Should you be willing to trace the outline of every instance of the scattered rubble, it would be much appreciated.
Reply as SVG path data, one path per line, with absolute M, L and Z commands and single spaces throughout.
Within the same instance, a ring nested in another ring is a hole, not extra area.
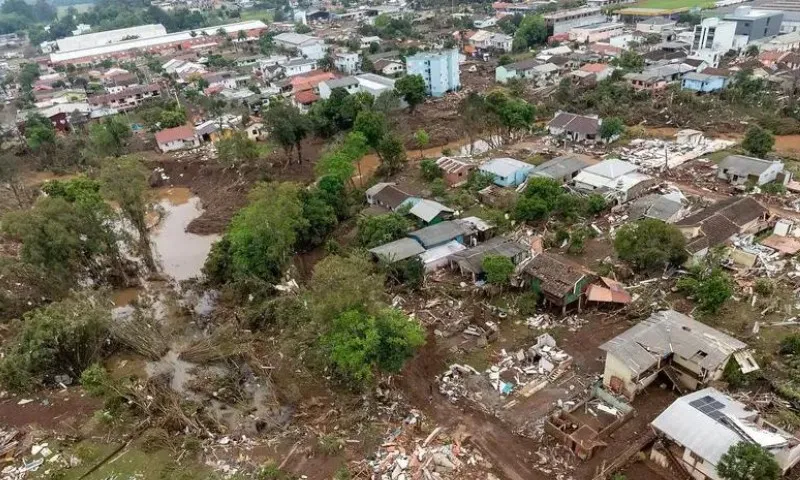
M 620 158 L 641 166 L 646 170 L 659 171 L 677 167 L 688 161 L 695 159 L 707 154 L 726 149 L 734 145 L 734 141 L 715 139 L 709 139 L 703 136 L 701 132 L 690 130 L 683 130 L 678 132 L 676 141 L 653 139 L 636 139 L 630 142 L 630 147 L 621 147 L 618 153 Z

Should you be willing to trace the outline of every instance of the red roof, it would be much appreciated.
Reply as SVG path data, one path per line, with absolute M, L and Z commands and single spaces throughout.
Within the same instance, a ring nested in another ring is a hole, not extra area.
M 308 105 L 312 104 L 321 98 L 311 90 L 306 90 L 295 93 L 295 100 L 299 103 L 303 105 Z
M 580 68 L 581 71 L 592 73 L 598 73 L 602 72 L 608 68 L 608 64 L 598 63 L 591 63 L 585 65 Z
M 159 144 L 167 143 L 178 140 L 183 140 L 193 138 L 195 137 L 195 129 L 189 126 L 180 126 L 173 128 L 167 129 L 157 132 L 155 135 L 156 142 Z
M 336 75 L 330 72 L 312 72 L 307 74 L 295 76 L 290 80 L 290 84 L 294 92 L 313 89 L 322 82 L 336 78 Z

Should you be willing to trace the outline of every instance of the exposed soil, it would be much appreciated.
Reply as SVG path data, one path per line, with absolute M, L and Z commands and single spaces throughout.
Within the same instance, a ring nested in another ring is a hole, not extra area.
M 78 387 L 73 387 L 66 390 L 55 390 L 46 394 L 29 397 L 21 396 L 11 397 L 0 401 L 0 425 L 19 429 L 34 426 L 47 430 L 68 427 L 74 427 L 79 428 L 97 410 L 102 407 L 102 401 L 90 397 Z M 22 399 L 32 399 L 33 401 L 22 405 L 18 405 Z

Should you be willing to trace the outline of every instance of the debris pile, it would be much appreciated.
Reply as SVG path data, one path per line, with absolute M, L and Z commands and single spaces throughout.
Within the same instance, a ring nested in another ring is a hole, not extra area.
M 736 142 L 725 140 L 709 139 L 702 136 L 701 132 L 681 131 L 678 135 L 678 141 L 654 139 L 636 139 L 631 142 L 629 147 L 622 147 L 619 151 L 619 158 L 641 166 L 646 170 L 659 170 L 675 168 L 686 162 L 710 153 L 716 152 L 732 146 Z
M 468 478 L 466 470 L 478 467 L 485 469 L 491 468 L 478 451 L 465 445 L 470 435 L 461 426 L 451 435 L 445 435 L 444 427 L 437 427 L 425 438 L 415 436 L 422 420 L 420 412 L 412 410 L 411 414 L 407 417 L 402 426 L 390 433 L 368 465 L 373 474 L 372 478 L 378 480 L 409 480 L 413 479 L 430 480 L 451 480 Z
M 555 318 L 545 313 L 534 317 L 528 317 L 526 320 L 526 324 L 529 328 L 537 330 L 547 330 L 558 326 L 567 328 L 570 332 L 574 332 L 578 330 L 588 323 L 588 321 L 573 315 L 560 318 Z
M 479 402 L 483 396 L 480 384 L 504 397 L 509 395 L 515 390 L 520 389 L 525 397 L 532 395 L 557 378 L 572 364 L 572 357 L 558 347 L 553 337 L 546 333 L 537 337 L 537 343 L 526 350 L 521 349 L 509 354 L 505 350 L 501 351 L 501 360 L 486 370 L 484 375 L 468 365 L 454 364 L 438 378 L 440 392 L 454 402 L 461 398 L 466 398 Z M 476 382 L 474 377 L 480 377 L 481 381 Z

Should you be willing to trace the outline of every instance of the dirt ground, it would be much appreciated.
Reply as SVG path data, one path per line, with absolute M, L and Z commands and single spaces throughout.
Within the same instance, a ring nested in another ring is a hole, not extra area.
M 32 396 L 13 396 L 0 401 L 0 425 L 17 429 L 35 427 L 46 430 L 72 428 L 76 428 L 90 418 L 94 412 L 102 406 L 102 402 L 90 397 L 78 387 L 74 387 L 64 390 L 57 390 L 47 394 Z M 33 401 L 25 403 L 24 399 Z

